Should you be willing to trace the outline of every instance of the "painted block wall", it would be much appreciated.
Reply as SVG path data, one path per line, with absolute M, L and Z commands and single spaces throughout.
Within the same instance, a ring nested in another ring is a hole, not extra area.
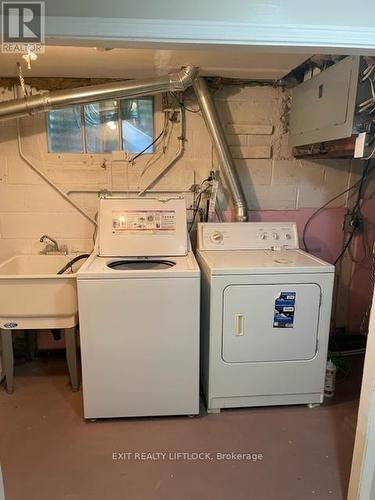
M 232 150 L 237 170 L 251 211 L 250 219 L 274 217 L 277 221 L 279 211 L 292 220 L 306 220 L 308 215 L 344 189 L 359 177 L 361 166 L 358 162 L 343 160 L 310 161 L 294 159 L 287 145 L 286 118 L 288 93 L 279 88 L 230 86 L 215 92 L 215 101 Z M 68 245 L 71 252 L 91 251 L 94 226 L 64 200 L 34 172 L 19 156 L 15 121 L 0 122 L 0 261 L 18 253 L 35 253 L 42 249 L 39 239 L 41 235 L 47 233 Z M 47 148 L 44 114 L 21 120 L 22 147 L 25 154 L 57 185 L 93 217 L 97 209 L 98 194 L 80 193 L 81 190 L 132 190 L 135 194 L 146 177 L 176 152 L 179 131 L 177 125 L 172 131 L 166 154 L 160 158 L 148 155 L 141 158 L 133 165 L 126 161 L 112 161 L 112 155 L 95 155 L 49 154 Z M 192 201 L 191 186 L 202 181 L 212 169 L 218 172 L 219 168 L 203 119 L 199 113 L 187 113 L 185 154 L 152 188 L 161 193 L 182 192 L 186 195 L 188 207 Z M 342 243 L 342 226 L 344 210 L 340 210 L 350 202 L 350 198 L 344 195 L 332 204 L 335 231 L 327 231 L 325 221 L 330 220 L 325 216 L 311 226 L 310 241 L 318 255 L 334 260 Z M 221 184 L 220 209 L 230 218 L 230 202 L 225 185 Z M 156 103 L 155 133 L 162 129 L 162 117 L 160 98 Z M 350 281 L 343 280 L 340 301 L 346 303 Z M 342 308 L 339 323 L 346 324 L 346 307 Z M 0 96 L 4 100 L 12 97 L 11 92 L 3 90 Z M 191 107 L 197 107 L 195 100 L 191 99 L 186 104 Z

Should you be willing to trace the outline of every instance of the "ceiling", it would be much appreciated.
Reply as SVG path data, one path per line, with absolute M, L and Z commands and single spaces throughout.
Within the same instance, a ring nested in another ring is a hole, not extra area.
M 174 48 L 169 50 L 137 48 L 117 48 L 108 50 L 98 49 L 91 47 L 76 47 L 46 46 L 44 54 L 39 55 L 37 61 L 32 62 L 31 70 L 27 70 L 27 65 L 20 54 L 8 54 L 0 53 L 0 77 L 11 77 L 17 75 L 16 62 L 21 61 L 25 76 L 38 77 L 115 78 L 140 78 L 164 74 L 181 66 L 190 64 L 201 68 L 201 74 L 208 76 L 218 76 L 248 79 L 279 79 L 311 56 L 313 53 L 293 53 L 295 54 L 256 52 L 252 49 L 241 47 L 202 49 L 187 49 Z

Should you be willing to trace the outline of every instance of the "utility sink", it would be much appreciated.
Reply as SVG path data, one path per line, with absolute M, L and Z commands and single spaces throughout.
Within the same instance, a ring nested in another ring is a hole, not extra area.
M 73 269 L 61 275 L 56 274 L 75 256 L 69 255 L 48 255 L 36 254 L 34 255 L 18 255 L 0 264 L 0 328 L 7 329 L 48 329 L 55 328 L 62 329 L 71 328 L 77 324 L 78 320 L 77 292 L 76 283 L 76 272 L 85 260 L 81 260 L 74 264 Z

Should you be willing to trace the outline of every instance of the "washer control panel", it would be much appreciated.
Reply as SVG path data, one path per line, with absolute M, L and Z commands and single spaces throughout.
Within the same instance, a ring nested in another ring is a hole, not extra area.
M 235 250 L 258 249 L 295 249 L 299 248 L 297 228 L 295 223 L 291 222 L 245 222 L 241 223 L 202 223 L 198 225 L 198 249 L 203 250 Z

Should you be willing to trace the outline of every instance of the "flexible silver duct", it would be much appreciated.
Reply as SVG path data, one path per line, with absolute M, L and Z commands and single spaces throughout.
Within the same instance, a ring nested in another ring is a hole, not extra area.
M 193 80 L 193 84 L 200 108 L 202 113 L 220 162 L 223 175 L 229 190 L 233 199 L 236 221 L 240 222 L 247 221 L 247 206 L 235 168 L 234 164 L 218 114 L 210 92 L 203 77 L 198 77 Z
M 160 77 L 129 81 L 121 81 L 60 91 L 48 92 L 32 96 L 25 96 L 24 98 L 11 100 L 0 103 L 0 120 L 18 118 L 35 114 L 41 112 L 45 112 L 51 109 L 63 107 L 69 105 L 76 105 L 109 99 L 132 98 L 172 91 L 182 91 L 191 85 L 197 73 L 197 68 L 190 66 L 182 68 L 178 73 L 173 73 Z

